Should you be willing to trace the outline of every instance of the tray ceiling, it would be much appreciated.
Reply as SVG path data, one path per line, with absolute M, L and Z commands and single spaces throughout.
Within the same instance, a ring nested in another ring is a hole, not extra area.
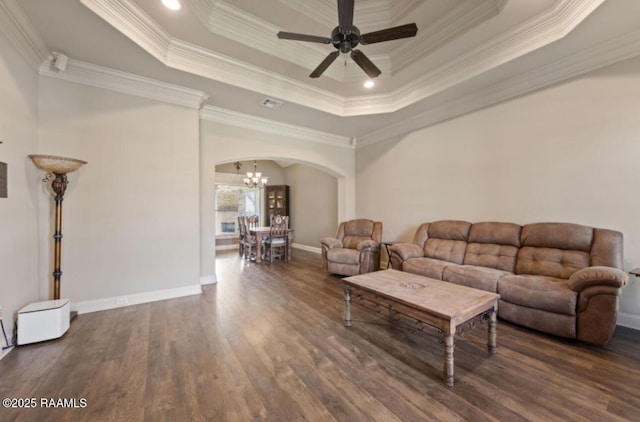
M 374 139 L 411 129 L 415 126 L 447 118 L 640 53 L 637 20 L 640 2 L 617 2 L 610 0 L 373 0 L 355 0 L 354 22 L 363 33 L 414 22 L 418 25 L 417 37 L 358 47 L 383 71 L 372 90 L 362 88 L 366 76 L 345 53 L 317 80 L 307 76 L 333 50 L 333 46 L 278 39 L 276 34 L 279 30 L 328 36 L 337 23 L 336 0 L 224 0 L 182 0 L 182 10 L 170 11 L 157 0 L 60 0 L 44 3 L 38 0 L 0 0 L 10 23 L 29 36 L 28 57 L 48 63 L 51 51 L 59 51 L 71 57 L 67 79 L 80 72 L 86 81 L 92 65 L 101 77 L 112 71 L 135 75 L 192 91 L 202 92 L 197 104 L 252 115 L 345 136 Z M 283 106 L 269 111 L 260 106 L 266 96 L 285 102 Z M 55 76 L 48 68 L 45 74 Z

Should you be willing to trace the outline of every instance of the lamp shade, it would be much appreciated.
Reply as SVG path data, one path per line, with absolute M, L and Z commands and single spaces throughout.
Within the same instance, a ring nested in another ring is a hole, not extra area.
M 85 161 L 71 158 L 48 155 L 28 155 L 37 167 L 50 173 L 58 173 L 63 174 L 70 173 L 78 169 L 83 165 L 88 163 Z

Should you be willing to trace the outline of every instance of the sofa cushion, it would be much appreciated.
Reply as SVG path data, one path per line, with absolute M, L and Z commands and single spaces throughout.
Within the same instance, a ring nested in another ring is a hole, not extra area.
M 467 241 L 470 228 L 472 224 L 466 221 L 450 220 L 443 220 L 441 221 L 432 222 L 428 228 L 428 234 L 429 238 L 460 240 Z
M 500 278 L 498 281 L 498 290 L 501 300 L 514 304 L 554 313 L 574 316 L 576 313 L 578 293 L 569 288 L 567 280 L 549 277 L 530 275 L 509 275 Z
M 497 292 L 497 283 L 500 278 L 507 275 L 512 275 L 508 272 L 480 266 L 464 265 L 452 265 L 445 267 L 443 273 L 443 280 L 466 286 L 484 290 L 495 293 Z
M 501 245 L 497 244 L 469 243 L 467 246 L 463 263 L 466 265 L 472 265 L 486 267 L 509 272 L 515 273 L 516 259 L 518 252 L 518 248 L 514 246 Z
M 522 247 L 518 252 L 515 274 L 527 274 L 540 275 L 557 278 L 568 279 L 572 274 L 581 269 L 589 266 L 590 258 L 589 253 L 576 250 L 568 250 L 538 247 Z
M 469 232 L 468 241 L 463 262 L 466 265 L 472 265 L 491 268 L 512 273 L 515 272 L 516 260 L 520 239 L 521 226 L 511 223 L 489 222 L 482 222 L 473 224 Z
M 368 240 L 372 238 L 375 222 L 368 219 L 354 219 L 356 220 L 351 220 L 345 223 L 344 230 L 344 237 L 342 241 L 345 248 L 354 249 L 358 246 L 356 245 L 363 240 Z
M 593 228 L 576 224 L 566 223 L 535 223 L 523 226 L 521 236 L 521 240 L 522 246 L 540 247 L 570 250 L 577 250 L 586 252 L 590 252 L 593 239 Z
M 521 247 L 520 239 L 522 227 L 519 225 L 513 223 L 493 222 L 481 222 L 477 223 L 474 223 L 470 229 L 468 239 L 469 243 L 483 243 L 505 245 L 517 247 Z
M 520 325 L 544 332 L 563 337 L 570 338 L 576 338 L 576 316 L 566 315 L 546 311 L 530 307 L 517 305 L 500 299 L 498 307 L 498 316 L 503 319 Z
M 468 235 L 471 225 L 469 222 L 454 220 L 444 220 L 431 223 L 427 226 L 423 225 L 419 229 L 427 228 L 428 232 L 428 237 L 425 242 L 423 248 L 425 257 L 437 259 L 452 262 L 458 264 L 462 264 L 467 244 Z
M 428 238 L 429 237 L 428 232 L 431 223 L 422 223 L 417 229 L 412 242 L 418 245 L 422 248 L 424 247 L 424 244 Z
M 456 265 L 449 262 L 436 259 L 427 258 L 421 257 L 423 258 L 411 258 L 403 262 L 402 271 L 411 273 L 439 280 L 443 280 L 443 272 L 446 267 Z
M 426 241 L 424 249 L 424 256 L 427 257 L 447 261 L 458 264 L 462 264 L 467 244 L 465 241 L 460 240 L 438 239 L 433 239 L 431 238 Z
M 332 248 L 327 251 L 327 259 L 329 262 L 345 264 L 354 265 L 359 265 L 360 261 L 359 259 L 360 253 L 358 250 L 354 249 L 336 248 Z
M 358 244 L 363 241 L 369 240 L 372 238 L 369 236 L 358 236 L 346 235 L 343 240 L 343 244 L 344 248 L 352 249 L 356 249 Z
M 593 242 L 590 253 L 591 255 L 591 266 L 607 266 L 622 269 L 623 267 L 623 234 L 617 231 L 611 230 L 594 228 L 594 235 Z

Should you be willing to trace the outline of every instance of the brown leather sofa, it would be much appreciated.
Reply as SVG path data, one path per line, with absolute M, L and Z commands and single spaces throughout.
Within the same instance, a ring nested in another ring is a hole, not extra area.
M 326 237 L 321 240 L 323 266 L 325 270 L 333 274 L 346 275 L 350 276 L 375 271 L 380 268 L 380 244 L 382 237 L 382 223 L 366 219 L 356 219 L 340 223 L 335 239 Z
M 497 315 L 502 319 L 540 331 L 597 345 L 604 345 L 610 340 L 616 325 L 619 290 L 628 283 L 628 276 L 623 270 L 623 236 L 621 232 L 566 223 L 538 223 L 521 226 L 513 223 L 493 222 L 472 222 L 447 220 L 421 224 L 417 230 L 412 243 L 393 244 L 390 248 L 392 268 L 501 294 Z

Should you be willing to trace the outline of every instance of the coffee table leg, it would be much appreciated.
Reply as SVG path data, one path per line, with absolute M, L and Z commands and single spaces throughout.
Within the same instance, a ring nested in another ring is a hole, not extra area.
M 351 309 L 350 311 L 351 303 L 351 293 L 350 289 L 344 287 L 345 314 L 345 326 L 350 327 L 351 325 Z
M 497 321 L 496 314 L 495 310 L 490 313 L 488 321 L 488 339 L 487 346 L 489 354 L 496 354 L 497 350 Z
M 445 334 L 444 339 L 444 377 L 446 385 L 450 387 L 454 386 L 454 358 L 455 334 Z

